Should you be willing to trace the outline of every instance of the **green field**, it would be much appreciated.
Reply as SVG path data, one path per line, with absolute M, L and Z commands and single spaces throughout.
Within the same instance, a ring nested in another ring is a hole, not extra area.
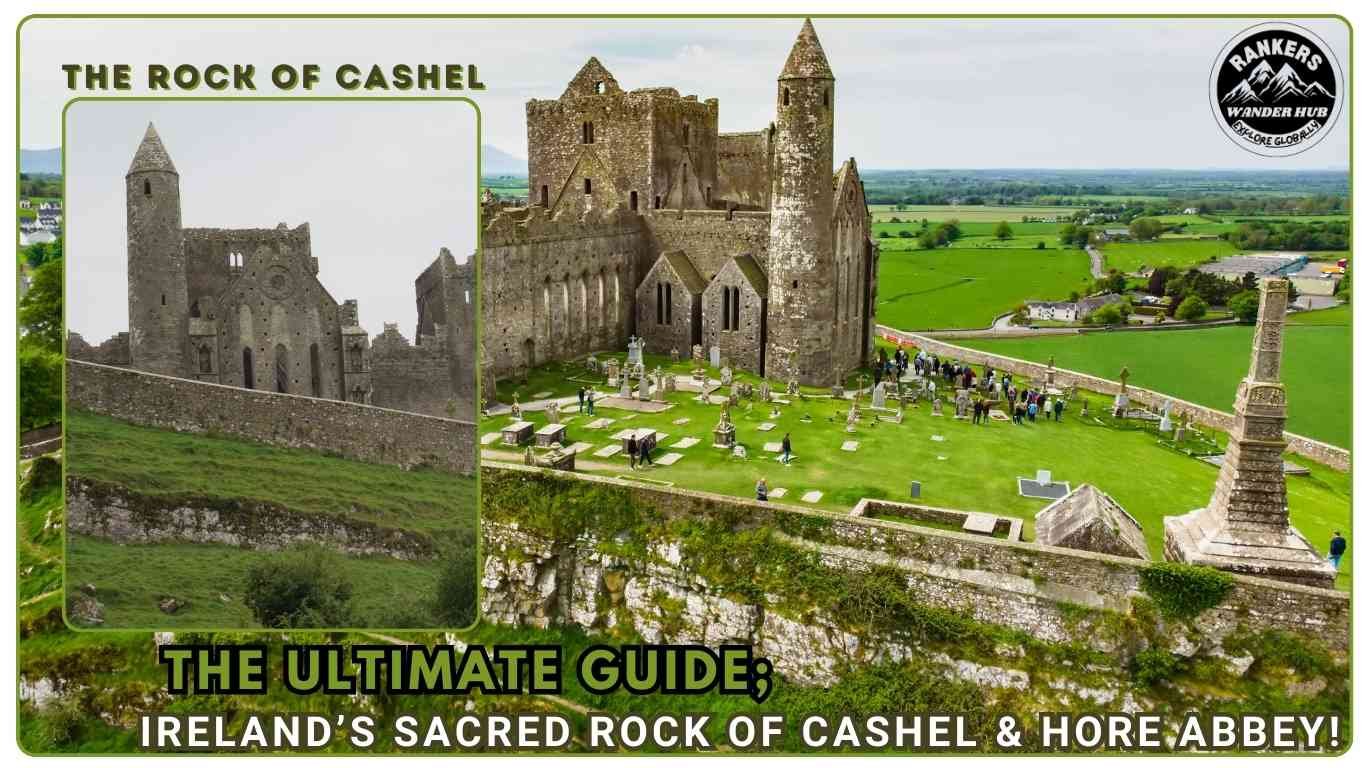
M 919 205 L 898 205 L 883 204 L 868 206 L 876 222 L 886 221 L 892 217 L 917 221 L 927 219 L 931 222 L 940 222 L 955 218 L 961 222 L 996 222 L 1004 220 L 1014 225 L 1021 222 L 1021 217 L 1069 217 L 1077 211 L 1078 207 L 1056 206 Z
M 809 389 L 809 398 L 781 407 L 776 419 L 762 403 L 743 403 L 731 411 L 739 442 L 747 446 L 749 459 L 737 459 L 709 445 L 720 407 L 697 402 L 689 393 L 670 394 L 671 409 L 653 415 L 599 407 L 597 415 L 618 419 L 605 430 L 587 430 L 588 417 L 566 407 L 568 441 L 586 441 L 594 447 L 578 456 L 578 470 L 742 497 L 752 497 L 757 479 L 765 477 L 770 488 L 787 488 L 785 502 L 796 503 L 802 494 L 816 489 L 825 494 L 814 507 L 844 512 L 863 497 L 909 501 L 909 481 L 923 482 L 923 504 L 1017 516 L 1026 520 L 1026 536 L 1032 536 L 1032 519 L 1046 502 L 1019 496 L 1016 481 L 1047 467 L 1055 478 L 1074 484 L 1090 482 L 1112 495 L 1142 523 L 1153 557 L 1160 559 L 1163 515 L 1182 514 L 1207 503 L 1217 472 L 1214 466 L 1161 446 L 1152 432 L 1117 428 L 1078 418 L 1079 404 L 1073 404 L 1060 423 L 1041 420 L 1021 426 L 992 420 L 986 427 L 932 414 L 928 405 L 907 409 L 905 422 L 872 424 L 866 416 L 852 435 L 844 431 L 848 402 L 817 398 L 821 390 Z M 1315 464 L 1311 477 L 1288 477 L 1293 520 L 1318 546 L 1325 546 L 1331 529 L 1350 525 L 1350 476 Z M 653 454 L 657 460 L 684 436 L 699 438 L 676 464 L 631 471 L 624 453 L 610 458 L 594 457 L 591 452 L 612 442 L 610 435 L 623 428 L 647 427 L 668 435 Z M 538 368 L 523 386 L 500 382 L 499 399 L 509 403 L 514 390 L 525 404 L 535 393 L 572 394 L 586 374 L 577 366 L 566 364 Z M 780 442 L 790 432 L 796 460 L 786 467 L 762 449 L 765 442 Z M 686 375 L 691 361 L 670 364 L 667 357 L 647 356 L 647 368 L 661 367 Z M 485 433 L 500 430 L 509 420 L 508 416 L 488 418 L 480 426 Z M 485 457 L 520 462 L 520 452 L 497 449 Z M 1087 394 L 1092 412 L 1103 412 L 1107 398 Z M 539 426 L 544 423 L 543 413 L 527 411 L 523 416 Z M 856 452 L 841 451 L 841 443 L 850 439 L 860 442 Z M 757 425 L 768 420 L 777 428 L 761 433 Z M 741 372 L 739 381 L 758 381 Z
M 1238 383 L 1247 371 L 1252 331 L 1251 326 L 1227 326 L 1197 330 L 1084 334 L 1079 336 L 960 340 L 956 344 L 1038 362 L 1055 356 L 1057 366 L 1114 379 L 1125 365 L 1131 370 L 1131 383 L 1222 410 L 1230 410 Z M 1289 400 L 1288 430 L 1340 446 L 1350 446 L 1352 397 L 1351 307 L 1292 315 L 1286 336 L 1283 374 Z
M 925 251 L 883 251 L 879 259 L 877 316 L 880 323 L 903 330 L 988 327 L 996 316 L 1009 312 L 1026 300 L 1065 300 L 1072 291 L 1081 291 L 1089 275 L 1089 259 L 1083 251 L 1072 249 L 1037 250 L 1029 248 L 972 249 L 955 247 Z
M 1169 238 L 1151 242 L 1110 242 L 1101 247 L 1107 269 L 1115 269 L 1127 273 L 1133 273 L 1144 267 L 1174 266 L 1179 269 L 1184 269 L 1234 254 L 1237 250 L 1225 240 L 1201 240 Z
M 339 515 L 391 529 L 417 532 L 435 541 L 440 555 L 431 561 L 407 561 L 384 557 L 336 556 L 335 561 L 355 587 L 354 610 L 364 626 L 432 626 L 431 601 L 445 555 L 476 546 L 476 479 L 428 470 L 411 471 L 331 457 L 304 450 L 283 449 L 229 439 L 183 434 L 146 428 L 79 411 L 67 414 L 67 457 L 69 474 L 115 484 L 169 502 L 186 497 L 274 503 L 300 513 Z M 68 585 L 94 584 L 105 607 L 105 627 L 152 626 L 210 627 L 251 626 L 251 617 L 242 599 L 247 568 L 275 557 L 274 553 L 207 544 L 119 544 L 89 536 L 71 535 L 68 541 Z M 160 596 L 172 596 L 189 604 L 170 617 L 156 608 Z

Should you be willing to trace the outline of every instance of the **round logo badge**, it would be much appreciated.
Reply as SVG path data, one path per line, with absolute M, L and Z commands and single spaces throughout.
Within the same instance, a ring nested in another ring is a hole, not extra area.
M 1320 141 L 1333 126 L 1341 111 L 1343 76 L 1335 55 L 1318 36 L 1301 26 L 1272 21 L 1244 30 L 1226 45 L 1213 65 L 1209 85 L 1210 102 L 1219 126 L 1234 143 L 1258 155 L 1280 157 L 1301 153 Z

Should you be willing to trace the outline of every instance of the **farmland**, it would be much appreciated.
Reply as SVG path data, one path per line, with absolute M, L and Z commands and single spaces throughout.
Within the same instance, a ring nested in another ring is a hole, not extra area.
M 1172 266 L 1183 269 L 1234 254 L 1237 250 L 1226 240 L 1165 239 L 1149 242 L 1116 242 L 1105 244 L 1101 249 L 1104 254 L 1106 267 L 1129 273 L 1135 272 L 1143 267 Z
M 1043 361 L 1055 356 L 1058 366 L 1113 379 L 1127 366 L 1132 373 L 1131 383 L 1221 410 L 1230 410 L 1237 385 L 1247 370 L 1252 331 L 1251 326 L 1227 326 L 1197 330 L 1148 332 L 1097 333 L 1077 336 L 963 340 L 962 345 L 1026 360 Z M 1351 446 L 1351 310 L 1349 306 L 1289 316 L 1282 375 L 1288 390 L 1290 431 L 1341 446 Z
M 869 205 L 875 222 L 887 221 L 894 217 L 907 221 L 919 222 L 923 218 L 935 223 L 955 218 L 961 222 L 991 222 L 1007 221 L 1013 226 L 1021 222 L 1022 217 L 1045 218 L 1068 218 L 1079 209 L 1075 207 L 1049 206 L 928 205 Z
M 987 248 L 956 247 L 921 251 L 883 251 L 879 262 L 877 315 L 879 322 L 904 330 L 987 327 L 994 318 L 1030 299 L 1064 299 L 1083 288 L 1089 273 L 1089 259 L 1083 251 L 1073 249 Z

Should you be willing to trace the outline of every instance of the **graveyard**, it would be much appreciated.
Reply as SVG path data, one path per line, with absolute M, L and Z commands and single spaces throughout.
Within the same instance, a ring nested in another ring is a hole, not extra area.
M 874 408 L 871 376 L 867 370 L 847 373 L 839 398 L 828 389 L 801 386 L 794 395 L 781 382 L 767 381 L 771 401 L 763 400 L 765 382 L 753 374 L 685 357 L 645 350 L 640 361 L 654 387 L 642 401 L 638 377 L 630 379 L 630 397 L 623 397 L 619 373 L 627 364 L 628 350 L 549 364 L 530 370 L 522 380 L 498 381 L 498 403 L 480 424 L 484 459 L 527 463 L 631 480 L 643 484 L 753 498 L 757 481 L 765 480 L 770 501 L 850 514 L 863 498 L 977 514 L 977 522 L 997 517 L 996 535 L 1008 535 L 1011 517 L 1023 521 L 1016 534 L 1025 541 L 1034 540 L 1034 517 L 1058 495 L 1087 483 L 1109 495 L 1140 523 L 1149 558 L 1162 560 L 1163 519 L 1207 504 L 1219 469 L 1200 456 L 1220 452 L 1227 436 L 1207 428 L 1187 427 L 1179 444 L 1153 420 L 1115 419 L 1113 398 L 1086 391 L 1071 392 L 1059 422 L 1043 417 L 1017 425 L 999 413 L 974 426 L 971 417 L 955 418 L 955 401 L 943 397 L 938 413 L 926 396 L 902 406 L 884 389 L 882 407 Z M 1307 472 L 1286 476 L 1292 524 L 1322 549 L 1336 529 L 1350 536 L 1350 475 L 1297 456 L 1286 457 Z M 650 464 L 632 470 L 623 440 L 632 432 L 655 443 Z M 956 520 L 907 517 L 884 510 L 868 512 L 875 518 L 943 529 L 968 530 Z M 577 391 L 590 385 L 596 393 L 593 415 L 578 412 Z M 718 430 L 725 433 L 722 411 L 734 431 L 734 447 L 716 447 Z M 1021 495 L 1028 481 L 1042 478 L 1052 486 L 1038 496 Z M 793 459 L 785 465 L 778 455 L 784 435 L 790 435 Z M 901 385 L 906 392 L 919 388 L 909 373 Z M 705 400 L 695 371 L 705 370 Z M 608 385 L 610 368 L 617 370 L 614 386 Z M 548 426 L 554 409 L 559 426 Z

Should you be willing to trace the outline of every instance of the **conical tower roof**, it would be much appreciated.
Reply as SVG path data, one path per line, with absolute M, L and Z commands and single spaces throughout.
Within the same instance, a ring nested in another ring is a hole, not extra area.
M 135 154 L 128 172 L 130 174 L 141 172 L 159 171 L 174 173 L 178 173 L 153 124 L 149 122 L 145 135 Z
M 811 20 L 806 18 L 778 79 L 835 79 L 820 43 Z

